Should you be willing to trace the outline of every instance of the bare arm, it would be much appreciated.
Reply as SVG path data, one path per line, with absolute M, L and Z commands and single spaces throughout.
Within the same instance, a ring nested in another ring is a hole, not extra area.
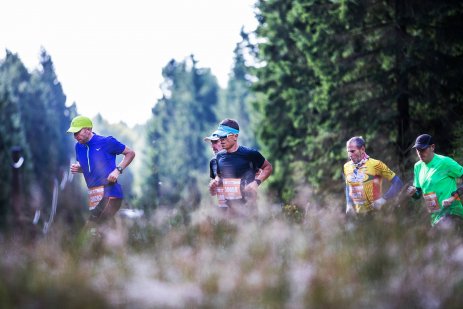
M 255 180 L 260 180 L 260 182 L 263 182 L 272 174 L 273 168 L 269 161 L 265 160 L 263 164 L 260 169 L 261 171 L 255 178 Z M 245 191 L 252 191 L 256 192 L 259 185 L 258 185 L 256 181 L 254 181 L 250 183 L 245 187 Z
M 269 161 L 265 160 L 261 168 L 260 167 L 261 171 L 260 173 L 255 179 L 261 180 L 259 181 L 263 182 L 272 174 L 273 168 Z
M 124 157 L 118 166 L 124 170 L 133 160 L 135 156 L 135 152 L 130 148 L 126 146 L 123 152 L 121 153 L 125 156 Z M 111 182 L 116 182 L 118 177 L 119 177 L 121 173 L 116 167 L 108 176 L 108 181 Z
M 127 147 L 126 146 L 124 150 L 122 153 L 124 156 L 123 160 L 120 162 L 119 166 L 123 169 L 124 169 L 131 164 L 131 163 L 135 157 L 135 153 L 131 148 Z

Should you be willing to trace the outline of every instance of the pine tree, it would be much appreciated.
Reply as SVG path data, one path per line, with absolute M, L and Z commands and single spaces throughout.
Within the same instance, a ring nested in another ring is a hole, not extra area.
M 198 68 L 196 60 L 192 56 L 182 62 L 171 61 L 163 68 L 164 81 L 161 87 L 163 91 L 163 96 L 152 109 L 153 117 L 148 123 L 148 141 L 149 149 L 147 155 L 149 170 L 147 177 L 148 181 L 143 191 L 146 197 L 141 201 L 145 208 L 152 208 L 158 205 L 170 206 L 181 203 L 181 207 L 192 207 L 197 205 L 198 187 L 196 178 L 199 174 L 205 174 L 209 156 L 206 152 L 207 148 L 202 139 L 215 126 L 217 121 L 214 112 L 218 99 L 218 85 L 216 79 L 211 73 L 209 69 Z
M 246 41 L 244 38 L 241 42 L 237 43 L 234 52 L 234 64 L 231 72 L 229 75 L 229 80 L 226 88 L 223 92 L 222 98 L 219 102 L 216 113 L 219 119 L 229 118 L 237 120 L 241 128 L 239 140 L 241 144 L 250 147 L 256 147 L 257 145 L 254 129 L 255 121 L 252 117 L 255 115 L 252 104 L 255 99 L 251 90 L 252 84 L 248 70 L 244 53 L 246 49 Z M 247 36 L 242 30 L 242 37 Z
M 342 192 L 341 167 L 345 157 L 345 142 L 351 136 L 362 135 L 366 138 L 369 152 L 374 156 L 381 155 L 381 159 L 407 177 L 414 159 L 410 159 L 410 146 L 417 134 L 429 131 L 442 141 L 444 153 L 449 150 L 454 139 L 456 119 L 463 109 L 461 90 L 456 81 L 461 79 L 463 34 L 456 30 L 461 26 L 462 6 L 457 0 L 440 3 L 433 1 L 378 1 L 374 0 L 326 2 L 314 1 L 259 1 L 257 6 L 260 11 L 258 17 L 260 24 L 256 32 L 258 44 L 257 62 L 262 65 L 257 70 L 256 90 L 264 95 L 259 105 L 263 114 L 261 142 L 268 146 L 275 165 L 274 187 L 286 199 L 292 196 L 293 179 L 299 179 L 301 174 L 319 193 Z
M 0 97 L 1 107 L 0 138 L 2 151 L 0 155 L 1 161 L 3 167 L 1 180 L 0 199 L 2 203 L 2 219 L 4 224 L 12 215 L 12 194 L 13 190 L 12 185 L 12 162 L 11 151 L 12 147 L 17 147 L 21 150 L 21 154 L 24 159 L 21 169 L 16 171 L 21 175 L 20 188 L 15 188 L 22 198 L 21 201 L 20 210 L 24 215 L 31 209 L 25 205 L 29 205 L 34 197 L 29 189 L 35 179 L 33 176 L 33 162 L 25 128 L 27 120 L 24 114 L 24 103 L 32 101 L 28 86 L 31 76 L 17 55 L 7 50 L 5 59 L 0 64 Z
M 17 55 L 7 51 L 5 59 L 0 63 L 0 99 L 2 106 L 2 125 L 0 132 L 2 148 L 7 149 L 1 156 L 1 161 L 9 166 L 11 162 L 9 149 L 14 146 L 19 146 L 25 161 L 20 171 L 22 177 L 21 188 L 21 212 L 25 219 L 30 222 L 36 209 L 50 208 L 54 183 L 55 178 L 60 181 L 64 173 L 68 171 L 71 152 L 71 138 L 65 134 L 70 121 L 70 117 L 75 115 L 75 105 L 65 106 L 65 96 L 55 73 L 50 57 L 43 50 L 41 57 L 41 69 L 30 74 Z M 7 206 L 11 196 L 11 183 L 11 170 L 7 169 L 4 174 L 5 186 L 0 198 Z M 72 196 L 65 201 L 68 208 L 80 209 L 83 204 L 77 204 L 82 200 L 77 190 L 71 191 Z

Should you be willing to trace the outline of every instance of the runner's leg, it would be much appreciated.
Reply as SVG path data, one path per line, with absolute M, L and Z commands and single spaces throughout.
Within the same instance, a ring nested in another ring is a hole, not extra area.
M 98 222 L 102 223 L 110 219 L 114 218 L 115 213 L 121 208 L 122 203 L 122 199 L 116 198 L 109 198 L 108 201 L 105 206 L 99 217 Z

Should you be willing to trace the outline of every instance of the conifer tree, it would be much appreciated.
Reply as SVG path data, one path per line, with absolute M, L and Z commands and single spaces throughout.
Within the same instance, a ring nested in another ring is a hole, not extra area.
M 458 30 L 462 23 L 463 7 L 459 1 L 436 2 L 432 1 L 378 1 L 374 0 L 325 2 L 324 1 L 261 1 L 257 2 L 259 26 L 256 32 L 257 37 L 258 61 L 256 90 L 263 94 L 259 107 L 263 113 L 261 142 L 268 146 L 275 163 L 274 186 L 285 199 L 292 196 L 292 179 L 301 176 L 320 193 L 342 192 L 341 167 L 345 157 L 345 141 L 353 135 L 364 135 L 372 156 L 378 155 L 403 176 L 411 169 L 414 159 L 410 159 L 410 146 L 417 135 L 424 132 L 432 133 L 442 140 L 444 153 L 450 149 L 456 132 L 455 124 L 463 106 L 461 90 L 456 81 L 461 80 L 463 35 Z
M 148 123 L 148 141 L 149 149 L 147 155 L 149 170 L 147 177 L 148 182 L 143 191 L 146 197 L 141 201 L 145 208 L 152 208 L 158 205 L 171 206 L 180 202 L 182 207 L 192 207 L 197 205 L 199 190 L 196 178 L 199 174 L 205 174 L 208 164 L 209 151 L 203 141 L 203 137 L 216 125 L 217 120 L 214 112 L 218 99 L 218 85 L 216 79 L 211 73 L 209 69 L 198 68 L 197 63 L 192 55 L 184 61 L 180 62 L 172 60 L 163 68 L 164 81 L 161 87 L 163 91 L 163 96 L 155 105 L 152 110 L 153 114 L 152 118 Z
M 246 49 L 245 46 L 246 42 L 243 38 L 242 42 L 237 43 L 234 52 L 234 60 L 232 69 L 228 81 L 227 88 L 223 90 L 223 96 L 217 107 L 217 119 L 231 118 L 237 120 L 241 127 L 240 134 L 240 144 L 250 147 L 256 147 L 257 145 L 254 131 L 255 119 L 253 119 L 255 114 L 253 108 L 252 103 L 255 99 L 251 89 L 252 84 L 248 70 L 244 53 Z M 242 37 L 246 34 L 242 32 Z

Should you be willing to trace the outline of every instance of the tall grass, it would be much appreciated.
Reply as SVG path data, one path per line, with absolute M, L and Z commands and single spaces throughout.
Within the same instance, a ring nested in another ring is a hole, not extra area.
M 431 228 L 426 214 L 418 208 L 411 211 L 404 207 L 392 210 L 384 209 L 381 214 L 372 217 L 347 220 L 341 212 L 331 207 L 306 206 L 305 210 L 294 205 L 279 206 L 260 205 L 259 216 L 251 218 L 225 218 L 210 205 L 204 205 L 191 214 L 189 220 L 182 219 L 183 214 L 174 210 L 159 209 L 153 217 L 137 221 L 120 221 L 118 225 L 103 232 L 102 239 L 57 226 L 46 236 L 28 242 L 18 237 L 4 237 L 1 241 L 1 256 L 0 308 L 43 308 L 48 307 L 87 308 L 307 308 L 463 308 L 463 253 L 462 238 L 452 226 L 436 230 Z

